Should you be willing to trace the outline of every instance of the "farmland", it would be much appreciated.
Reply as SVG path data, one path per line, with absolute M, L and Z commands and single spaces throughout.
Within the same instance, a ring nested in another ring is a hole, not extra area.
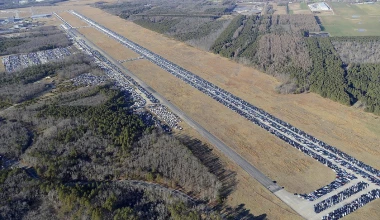
M 319 17 L 322 22 L 323 30 L 329 32 L 333 36 L 376 36 L 380 35 L 380 29 L 378 28 L 380 24 L 380 4 L 353 5 L 345 3 L 340 3 L 337 2 L 328 4 L 334 9 L 334 15 L 320 15 Z

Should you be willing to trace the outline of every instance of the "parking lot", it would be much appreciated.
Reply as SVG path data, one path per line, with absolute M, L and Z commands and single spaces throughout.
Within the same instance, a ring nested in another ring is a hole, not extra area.
M 32 66 L 41 64 L 45 64 L 49 62 L 57 61 L 62 60 L 66 57 L 70 55 L 71 55 L 70 48 L 71 47 L 66 47 L 68 48 L 57 48 L 49 50 L 39 51 L 26 54 L 18 54 L 14 55 L 6 56 L 2 58 L 2 61 L 5 67 L 5 71 L 10 73 L 16 71 Z
M 158 118 L 166 123 L 169 127 L 174 128 L 181 130 L 182 130 L 182 127 L 181 127 L 177 124 L 181 122 L 180 118 L 170 111 L 166 106 L 160 104 L 156 104 L 154 105 L 150 105 L 148 106 L 148 110 L 155 114 Z
M 84 73 L 70 80 L 73 84 L 75 86 L 94 86 L 102 84 L 106 82 L 107 80 L 108 79 L 104 76 L 95 76 L 89 73 Z

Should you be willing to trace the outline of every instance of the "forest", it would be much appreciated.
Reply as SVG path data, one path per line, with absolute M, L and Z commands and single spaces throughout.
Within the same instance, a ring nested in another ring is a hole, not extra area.
M 181 2 L 168 0 L 164 1 L 159 1 L 137 1 L 125 2 L 121 4 L 101 5 L 100 8 L 108 12 L 129 20 L 141 26 L 159 33 L 165 34 L 178 40 L 183 41 L 191 45 L 205 50 L 209 50 L 215 40 L 218 36 L 228 25 L 231 19 L 223 15 L 230 15 L 235 6 L 232 1 L 225 1 L 221 4 L 212 3 L 211 1 L 201 0 L 192 1 L 186 0 Z
M 129 93 L 121 91 L 110 80 L 94 85 L 74 84 L 73 79 L 85 73 L 104 77 L 104 72 L 95 63 L 93 59 L 78 50 L 61 62 L 51 62 L 30 67 L 12 73 L 0 73 L 0 102 L 7 104 L 0 106 L 0 219 L 179 219 L 221 219 L 221 212 L 225 218 L 233 219 L 237 216 L 254 217 L 248 211 L 239 207 L 233 208 L 224 204 L 226 197 L 234 190 L 235 182 L 233 173 L 224 166 L 205 144 L 190 137 L 173 135 L 165 132 L 146 119 L 145 114 L 137 113 L 130 108 L 134 103 Z M 42 86 L 42 91 L 35 92 Z M 44 88 L 49 84 L 49 89 Z
M 303 15 L 278 15 L 250 16 L 238 15 L 217 39 L 211 49 L 213 52 L 243 63 L 247 65 L 252 65 L 267 73 L 278 77 L 282 79 L 283 85 L 278 88 L 280 93 L 304 92 L 309 88 L 304 81 L 303 76 L 312 67 L 312 61 L 309 55 L 308 46 L 304 38 L 305 32 L 312 31 L 318 31 L 319 27 L 313 16 Z
M 4 170 L 0 171 L 0 218 L 5 219 L 81 219 L 106 219 L 123 220 L 127 219 L 131 220 L 144 219 L 174 219 L 178 220 L 183 219 L 195 220 L 200 219 L 208 219 L 212 220 L 221 219 L 216 212 L 208 210 L 207 206 L 202 205 L 190 200 L 186 195 L 178 193 L 165 187 L 158 185 L 142 181 L 93 182 L 64 184 L 56 182 L 50 182 L 39 179 L 32 179 L 23 169 Z
M 367 36 L 369 37 L 332 37 L 331 40 L 336 50 L 344 63 L 378 63 L 380 60 L 380 37 Z

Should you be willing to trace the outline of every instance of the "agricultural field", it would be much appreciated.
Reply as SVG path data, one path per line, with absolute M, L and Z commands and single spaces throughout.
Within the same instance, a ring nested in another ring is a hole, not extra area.
M 292 4 L 288 4 L 289 9 L 289 13 L 292 14 L 312 14 L 306 3 L 290 3 Z
M 373 4 L 359 5 L 351 5 L 351 4 L 335 2 L 336 3 L 328 3 L 333 9 L 335 15 L 322 15 L 322 14 L 318 16 L 322 22 L 323 30 L 329 32 L 331 36 L 380 36 L 380 30 L 379 28 L 380 24 L 380 3 Z

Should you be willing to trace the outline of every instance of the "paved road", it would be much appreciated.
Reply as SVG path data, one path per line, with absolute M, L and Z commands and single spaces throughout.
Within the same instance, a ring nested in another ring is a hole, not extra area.
M 86 42 L 89 46 L 98 51 L 127 75 L 134 79 L 137 82 L 145 89 L 154 95 L 161 103 L 165 105 L 174 113 L 178 115 L 181 119 L 192 127 L 197 131 L 212 144 L 216 147 L 229 158 L 237 164 L 251 176 L 272 192 L 276 192 L 282 188 L 276 184 L 270 179 L 261 172 L 236 152 L 216 137 L 187 115 L 181 110 L 158 93 L 138 78 L 131 72 L 125 67 L 118 62 L 101 49 L 99 48 L 84 36 L 77 31 L 73 29 L 70 30 L 76 34 L 76 35 Z

